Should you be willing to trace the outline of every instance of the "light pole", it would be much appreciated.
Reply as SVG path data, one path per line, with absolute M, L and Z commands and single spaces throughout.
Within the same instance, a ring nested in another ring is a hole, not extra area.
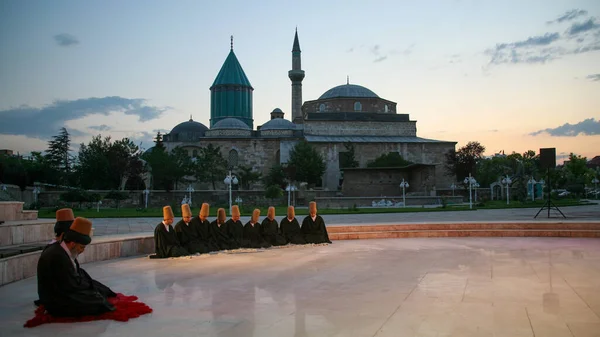
M 534 201 L 535 201 L 535 184 L 538 182 L 532 177 L 533 178 L 529 179 L 528 184 L 532 185 L 531 186 L 531 200 Z
M 143 192 L 145 196 L 145 207 L 147 210 L 148 206 L 148 199 L 150 191 L 151 190 L 145 189 Z
M 455 194 L 455 190 L 457 186 L 453 183 L 450 187 L 452 190 L 452 195 L 454 198 Z
M 405 189 L 409 187 L 409 183 L 403 179 L 399 186 L 402 188 L 403 198 L 403 207 L 406 207 L 405 194 Z
M 236 176 L 232 174 L 231 170 L 229 170 L 229 174 L 225 177 L 224 182 L 228 186 L 229 192 L 229 213 L 231 216 L 232 202 L 232 186 L 233 184 L 237 185 L 238 184 L 238 180 Z
M 475 202 L 478 202 L 478 198 L 477 191 L 478 187 L 480 187 L 480 184 L 478 182 L 474 182 L 476 183 L 473 183 L 473 187 L 475 191 Z
M 295 191 L 296 191 L 296 187 L 294 185 L 290 184 L 289 183 L 286 187 L 286 191 L 288 192 L 288 206 L 292 205 L 291 204 L 291 193 Z
M 33 188 L 34 200 L 34 201 L 37 205 L 38 200 L 38 196 L 41 191 L 41 189 L 37 186 Z
M 509 205 L 509 191 L 510 191 L 509 187 L 512 182 L 512 181 L 508 175 L 506 177 L 502 179 L 502 184 L 504 184 L 506 185 L 507 197 L 507 205 Z
M 100 199 L 97 203 L 97 212 L 99 212 L 100 204 L 101 206 L 102 202 Z
M 472 176 L 470 172 L 469 177 L 465 177 L 464 182 L 464 183 L 469 185 L 469 201 L 470 209 L 472 209 L 473 200 L 472 199 L 472 188 L 475 183 L 477 183 L 475 178 L 473 177 Z
M 195 192 L 195 191 L 191 184 L 189 184 L 186 190 L 189 193 L 188 202 L 191 206 L 192 204 L 192 193 Z

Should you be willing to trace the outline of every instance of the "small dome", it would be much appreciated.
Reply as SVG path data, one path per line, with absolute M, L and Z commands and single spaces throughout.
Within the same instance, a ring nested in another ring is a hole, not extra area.
M 283 112 L 280 108 L 276 108 L 271 112 L 276 113 L 282 113 Z
M 276 118 L 269 121 L 262 125 L 260 129 L 261 131 L 270 130 L 295 130 L 297 125 L 285 119 L 281 118 Z
M 221 120 L 214 124 L 211 130 L 222 129 L 231 129 L 250 130 L 250 128 L 247 124 L 240 120 L 235 118 L 226 118 Z
M 330 89 L 318 98 L 321 99 L 325 99 L 342 97 L 355 98 L 378 98 L 379 96 L 369 89 L 359 85 L 349 84 L 344 84 Z
M 209 129 L 201 123 L 193 121 L 191 118 L 189 121 L 183 122 L 174 127 L 171 131 L 169 135 L 171 140 L 174 140 L 176 137 L 181 138 L 176 135 L 182 134 L 181 135 L 185 134 L 187 136 L 185 138 L 191 137 L 194 138 L 199 138 L 204 136 L 204 133 Z

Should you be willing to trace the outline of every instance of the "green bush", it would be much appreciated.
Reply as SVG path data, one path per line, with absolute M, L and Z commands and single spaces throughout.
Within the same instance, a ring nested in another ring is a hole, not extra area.
M 269 185 L 265 191 L 265 197 L 269 199 L 275 199 L 281 197 L 283 194 L 283 190 L 277 185 Z

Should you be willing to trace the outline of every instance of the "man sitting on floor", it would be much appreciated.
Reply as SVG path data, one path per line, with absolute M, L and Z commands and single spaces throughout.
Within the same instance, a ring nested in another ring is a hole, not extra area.
M 287 212 L 287 216 L 281 220 L 280 227 L 282 235 L 286 240 L 286 243 L 297 244 L 306 244 L 306 241 L 300 227 L 298 221 L 295 217 L 295 211 L 294 206 L 288 206 Z
M 332 243 L 329 239 L 326 227 L 323 218 L 317 214 L 317 207 L 316 202 L 313 201 L 309 203 L 309 215 L 304 218 L 301 229 L 304 235 L 307 242 L 308 243 L 318 244 L 323 243 Z
M 260 209 L 254 209 L 253 213 L 250 221 L 244 225 L 243 237 L 247 240 L 249 248 L 268 248 L 272 246 L 264 240 L 260 232 L 260 222 L 259 224 Z
M 240 220 L 240 215 L 241 217 L 240 211 L 238 205 L 233 205 L 231 209 L 231 218 L 226 222 L 228 232 L 233 244 L 232 249 L 245 248 L 248 246 L 248 242 L 243 237 L 244 226 Z
M 266 241 L 273 246 L 279 246 L 287 244 L 284 238 L 280 233 L 279 225 L 275 217 L 275 208 L 269 206 L 267 216 L 262 222 L 261 227 L 261 233 L 265 241 Z
M 181 204 L 182 214 L 182 219 L 175 226 L 175 231 L 177 234 L 178 239 L 181 245 L 187 249 L 190 254 L 195 254 L 197 253 L 201 254 L 209 252 L 206 245 L 202 242 L 196 223 L 191 221 L 192 219 L 192 213 L 189 204 Z
M 188 255 L 189 253 L 185 248 L 181 246 L 174 228 L 170 225 L 174 222 L 174 215 L 170 206 L 165 206 L 163 209 L 163 221 L 157 225 L 154 231 L 155 252 L 157 253 L 150 258 L 159 258 L 178 257 Z
M 220 249 L 216 243 L 215 239 L 212 234 L 210 227 L 210 222 L 208 221 L 209 211 L 209 203 L 203 203 L 200 210 L 199 215 L 193 218 L 191 222 L 197 230 L 199 237 L 202 242 L 207 248 L 208 252 L 218 251 Z
M 214 237 L 219 250 L 224 250 L 235 249 L 235 245 L 229 234 L 227 225 L 226 220 L 226 216 L 225 209 L 219 208 L 217 212 L 217 219 L 210 224 L 211 235 Z
M 55 238 L 48 244 L 53 244 L 53 243 L 61 241 L 64 232 L 65 232 L 69 229 L 75 218 L 72 209 L 68 208 L 64 208 L 56 211 L 56 222 L 54 228 Z
M 41 254 L 37 267 L 38 293 L 40 302 L 51 315 L 61 317 L 72 317 L 92 315 L 96 315 L 116 310 L 106 299 L 117 296 L 112 290 L 101 283 L 92 279 L 86 271 L 80 268 L 77 257 L 84 252 L 85 248 L 91 241 L 90 235 L 92 228 L 92 223 L 87 219 L 79 217 L 75 219 L 70 227 L 64 234 L 61 242 L 49 245 Z

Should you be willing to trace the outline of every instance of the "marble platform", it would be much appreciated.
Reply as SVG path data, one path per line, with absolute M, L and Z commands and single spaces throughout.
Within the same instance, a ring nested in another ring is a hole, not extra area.
M 600 240 L 575 238 L 417 238 L 409 240 L 373 240 L 339 241 L 327 246 L 300 246 L 242 254 L 223 254 L 163 260 L 152 260 L 142 257 L 120 259 L 88 264 L 84 267 L 93 276 L 117 291 L 135 295 L 154 309 L 153 313 L 127 322 L 103 321 L 72 324 L 51 324 L 25 330 L 21 325 L 34 314 L 33 300 L 37 299 L 35 277 L 0 287 L 0 336 L 220 336 L 235 337 L 304 336 L 409 337 L 413 336 L 500 337 L 584 337 L 597 336 L 600 331 Z
M 18 220 L 8 221 L 0 225 L 0 247 L 31 243 L 36 243 L 44 241 L 49 242 L 54 236 L 54 229 L 55 221 L 48 219 L 40 219 L 38 220 Z
M 34 210 L 23 210 L 24 202 L 12 201 L 0 201 L 0 221 L 30 220 L 34 220 L 37 219 L 38 211 Z

